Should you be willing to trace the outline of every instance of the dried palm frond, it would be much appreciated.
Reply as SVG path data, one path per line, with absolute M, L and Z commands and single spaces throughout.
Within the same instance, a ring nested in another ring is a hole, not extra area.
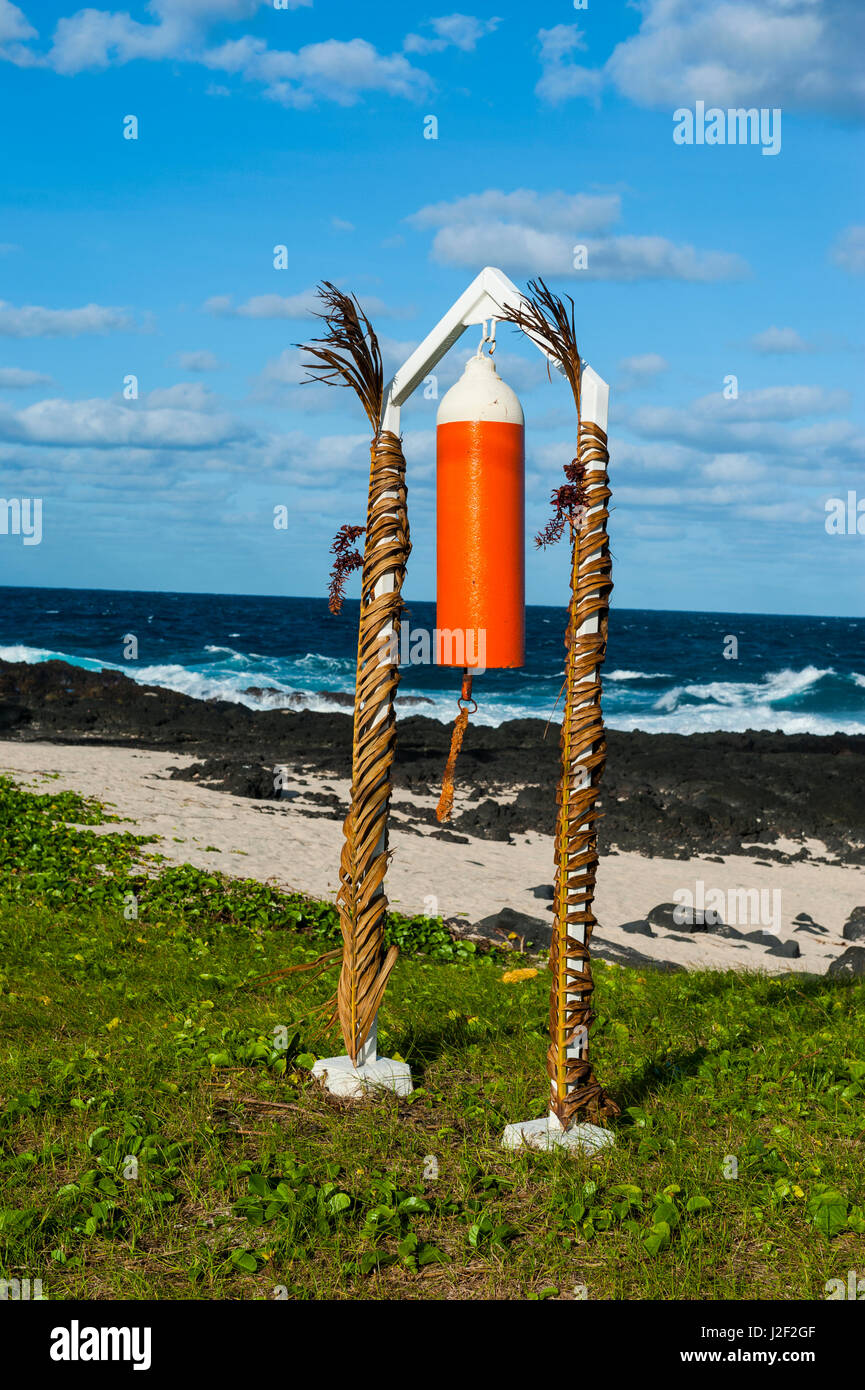
M 375 435 L 379 432 L 383 392 L 383 371 L 379 343 L 371 324 L 356 298 L 341 291 L 330 282 L 324 281 L 318 288 L 318 295 L 326 308 L 315 316 L 323 320 L 327 328 L 325 336 L 313 340 L 308 345 L 296 344 L 300 351 L 307 353 L 316 360 L 302 364 L 308 373 L 303 382 L 322 381 L 328 384 L 353 388 L 359 398 Z
M 349 575 L 356 570 L 361 569 L 363 564 L 363 556 L 352 544 L 367 530 L 362 526 L 344 524 L 338 531 L 331 546 L 331 552 L 335 557 L 331 572 L 329 587 L 329 609 L 332 614 L 337 615 L 341 612 L 345 595 L 345 586 Z
M 535 536 L 535 548 L 545 548 L 558 542 L 564 533 L 566 525 L 573 527 L 581 524 L 586 505 L 587 495 L 585 484 L 585 468 L 578 458 L 574 458 L 570 464 L 563 466 L 567 483 L 551 491 L 551 504 L 553 508 L 553 515 L 542 531 Z
M 323 970 L 327 966 L 335 962 L 341 954 L 341 947 L 318 956 L 315 960 L 268 972 L 252 977 L 247 983 L 252 984 L 260 984 L 291 975 Z
M 519 306 L 503 306 L 502 321 L 510 322 L 521 329 L 559 363 L 572 388 L 579 418 L 580 406 L 581 361 L 577 345 L 574 314 L 574 300 L 568 295 L 569 311 L 563 301 L 548 288 L 540 276 L 537 281 L 529 281 L 528 294 Z

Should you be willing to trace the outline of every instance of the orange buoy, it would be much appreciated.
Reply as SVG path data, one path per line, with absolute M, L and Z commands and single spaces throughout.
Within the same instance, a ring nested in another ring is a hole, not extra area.
M 516 394 L 500 377 L 490 356 L 478 354 L 469 360 L 462 377 L 443 397 L 437 415 L 437 663 L 477 670 L 520 667 L 524 664 L 524 415 Z

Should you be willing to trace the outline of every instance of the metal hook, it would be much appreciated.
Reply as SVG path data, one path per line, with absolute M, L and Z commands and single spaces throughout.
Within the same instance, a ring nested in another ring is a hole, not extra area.
M 476 357 L 481 358 L 484 354 L 484 345 L 490 343 L 489 352 L 490 357 L 494 354 L 496 346 L 496 326 L 497 320 L 492 317 L 489 321 L 483 320 L 481 324 L 482 330 L 482 334 L 478 348 L 476 353 Z

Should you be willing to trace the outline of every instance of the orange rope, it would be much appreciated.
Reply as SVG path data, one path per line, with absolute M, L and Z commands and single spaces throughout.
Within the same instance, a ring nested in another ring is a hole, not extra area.
M 450 749 L 443 777 L 442 794 L 435 814 L 440 823 L 448 820 L 452 812 L 455 788 L 454 783 L 455 767 L 469 719 L 469 705 L 473 706 L 472 713 L 476 711 L 477 705 L 472 696 L 472 675 L 467 669 L 463 671 L 462 694 L 458 702 L 459 712 L 454 724 Z

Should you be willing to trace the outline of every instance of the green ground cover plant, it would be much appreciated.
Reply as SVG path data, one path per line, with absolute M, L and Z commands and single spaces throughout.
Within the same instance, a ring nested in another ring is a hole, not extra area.
M 337 969 L 273 977 L 273 972 L 310 962 L 340 939 L 335 909 L 259 883 L 163 862 L 157 842 L 134 834 L 96 803 L 69 793 L 33 793 L 0 778 L 0 1278 L 39 1280 L 47 1298 L 778 1298 L 825 1298 L 825 1281 L 865 1269 L 863 983 L 796 975 L 660 974 L 595 963 L 598 1017 L 591 1033 L 598 1072 L 622 1108 L 614 1146 L 595 1159 L 501 1151 L 504 1124 L 544 1113 L 548 978 L 542 961 L 455 944 L 437 918 L 391 916 L 387 933 L 402 949 L 381 1013 L 381 1049 L 410 1063 L 417 1088 L 409 1101 L 386 1096 L 355 1104 L 330 1097 L 309 1075 L 315 1057 L 341 1048 L 321 1030 L 321 1007 L 334 989 Z M 507 982 L 514 965 L 538 969 L 534 976 Z

